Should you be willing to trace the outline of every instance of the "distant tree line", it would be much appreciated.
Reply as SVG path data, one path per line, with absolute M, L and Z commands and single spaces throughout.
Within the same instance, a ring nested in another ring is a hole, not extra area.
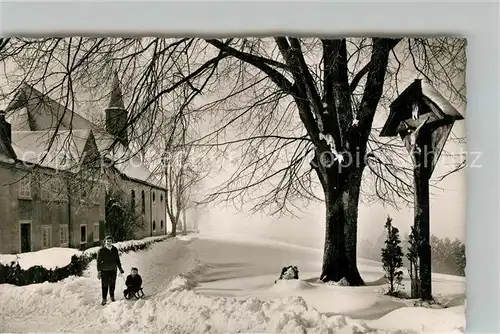
M 465 252 L 465 243 L 458 239 L 452 240 L 449 238 L 442 238 L 432 235 L 430 240 L 432 252 L 432 271 L 437 273 L 461 276 L 465 276 L 466 257 Z M 381 249 L 386 247 L 385 243 L 387 236 L 387 231 L 385 231 L 374 241 L 364 239 L 360 244 L 358 252 L 360 257 L 376 261 L 382 262 Z M 401 241 L 401 247 L 404 253 L 408 254 L 409 235 L 405 234 Z M 403 265 L 408 268 L 410 263 L 406 255 L 403 259 Z

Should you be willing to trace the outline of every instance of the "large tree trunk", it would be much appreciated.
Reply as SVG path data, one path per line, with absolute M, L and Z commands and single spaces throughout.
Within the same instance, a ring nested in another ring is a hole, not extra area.
M 337 171 L 338 164 L 328 167 L 319 165 L 322 154 L 328 152 L 333 153 L 331 141 L 337 152 L 348 151 L 356 153 L 355 149 L 360 148 L 360 154 L 353 156 L 364 158 L 367 143 L 372 126 L 374 115 L 382 95 L 389 54 L 401 39 L 373 38 L 372 55 L 369 63 L 357 73 L 353 81 L 349 85 L 347 43 L 346 39 L 334 40 L 323 39 L 323 81 L 324 95 L 320 94 L 315 83 L 316 77 L 311 74 L 301 48 L 301 41 L 295 37 L 275 37 L 276 44 L 293 78 L 293 83 L 283 74 L 266 63 L 262 58 L 236 49 L 215 39 L 205 40 L 210 44 L 232 56 L 252 65 L 263 72 L 284 92 L 292 96 L 298 109 L 300 119 L 315 147 L 315 155 L 311 163 L 318 176 L 324 190 L 326 206 L 326 233 L 323 272 L 321 276 L 323 281 L 337 281 L 344 278 L 352 285 L 363 285 L 356 263 L 357 217 L 361 176 L 364 166 L 363 161 L 355 161 L 362 166 L 348 166 Z M 357 123 L 353 124 L 353 108 L 351 102 L 351 97 L 360 80 L 367 75 L 365 87 L 359 108 L 355 111 Z
M 176 236 L 177 232 L 177 219 L 176 219 L 173 217 L 171 217 L 171 223 L 172 229 L 171 236 L 174 237 Z
M 348 280 L 352 286 L 364 285 L 364 282 L 361 277 L 357 267 L 357 253 L 358 211 L 363 168 L 358 168 L 350 178 L 346 192 L 346 203 L 347 207 L 346 212 L 347 213 L 344 227 L 346 252 L 350 267 L 353 271 L 352 280 Z
M 336 182 L 337 186 L 331 186 L 324 188 L 326 201 L 326 220 L 325 243 L 321 280 L 325 282 L 331 281 L 338 282 L 344 277 L 351 286 L 365 285 L 360 275 L 357 265 L 357 254 L 356 250 L 357 242 L 357 218 L 362 169 L 360 170 L 355 170 L 351 176 L 343 182 Z

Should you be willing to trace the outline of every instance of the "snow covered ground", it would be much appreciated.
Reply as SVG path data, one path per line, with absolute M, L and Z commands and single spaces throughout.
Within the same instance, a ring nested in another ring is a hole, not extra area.
M 96 253 L 100 246 L 89 248 L 84 251 L 71 248 L 55 247 L 34 252 L 17 254 L 0 254 L 0 263 L 4 265 L 9 265 L 13 262 L 18 262 L 22 269 L 26 270 L 34 266 L 42 266 L 48 269 L 54 269 L 58 267 L 60 268 L 68 265 L 71 261 L 71 257 L 74 255 L 89 254 Z M 166 238 L 166 236 L 157 236 L 153 237 L 149 237 L 139 240 L 132 240 L 113 243 L 119 249 L 121 249 L 133 245 L 137 245 L 146 242 Z
M 321 263 L 321 251 L 285 243 L 236 235 L 200 235 L 180 237 L 155 244 L 148 250 L 123 254 L 121 258 L 125 271 L 136 265 L 143 278 L 147 298 L 137 301 L 124 300 L 121 292 L 125 286 L 122 277 L 117 280 L 117 301 L 104 307 L 100 307 L 100 283 L 96 278 L 95 261 L 83 277 L 72 277 L 60 282 L 39 284 L 21 287 L 0 284 L 0 332 L 117 332 L 186 333 L 284 332 L 289 333 L 369 333 L 382 332 L 453 333 L 465 332 L 465 278 L 434 274 L 434 293 L 438 300 L 451 307 L 443 309 L 413 307 L 409 301 L 402 301 L 382 295 L 381 268 L 377 262 L 360 259 L 359 267 L 363 277 L 368 283 L 366 287 L 343 287 L 316 283 Z M 299 267 L 301 281 L 281 281 L 274 285 L 281 267 L 292 263 Z

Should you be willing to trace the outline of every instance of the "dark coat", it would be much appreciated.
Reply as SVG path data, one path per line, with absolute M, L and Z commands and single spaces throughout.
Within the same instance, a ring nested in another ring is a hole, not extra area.
M 140 275 L 139 274 L 135 275 L 135 277 L 130 274 L 129 274 L 126 279 L 125 285 L 126 283 L 127 288 L 133 291 L 138 291 L 142 286 L 142 279 Z
M 121 272 L 123 271 L 120 260 L 118 251 L 116 247 L 112 246 L 110 250 L 105 247 L 101 247 L 98 252 L 97 257 L 97 271 L 117 271 L 117 267 Z

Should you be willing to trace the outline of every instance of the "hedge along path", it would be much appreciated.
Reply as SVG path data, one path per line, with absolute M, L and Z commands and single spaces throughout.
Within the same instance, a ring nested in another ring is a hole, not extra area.
M 73 255 L 69 264 L 64 267 L 52 269 L 47 269 L 41 265 L 33 266 L 28 269 L 22 269 L 18 262 L 13 261 L 10 265 L 0 264 L 0 284 L 10 284 L 18 286 L 22 286 L 47 282 L 51 283 L 60 281 L 71 276 L 82 276 L 84 272 L 92 261 L 96 259 L 98 251 L 100 247 L 94 247 L 84 251 L 78 255 Z M 163 236 L 159 237 L 151 237 L 140 240 L 136 240 L 114 243 L 121 255 L 124 253 L 135 252 L 147 249 L 154 243 L 165 241 L 171 236 Z

